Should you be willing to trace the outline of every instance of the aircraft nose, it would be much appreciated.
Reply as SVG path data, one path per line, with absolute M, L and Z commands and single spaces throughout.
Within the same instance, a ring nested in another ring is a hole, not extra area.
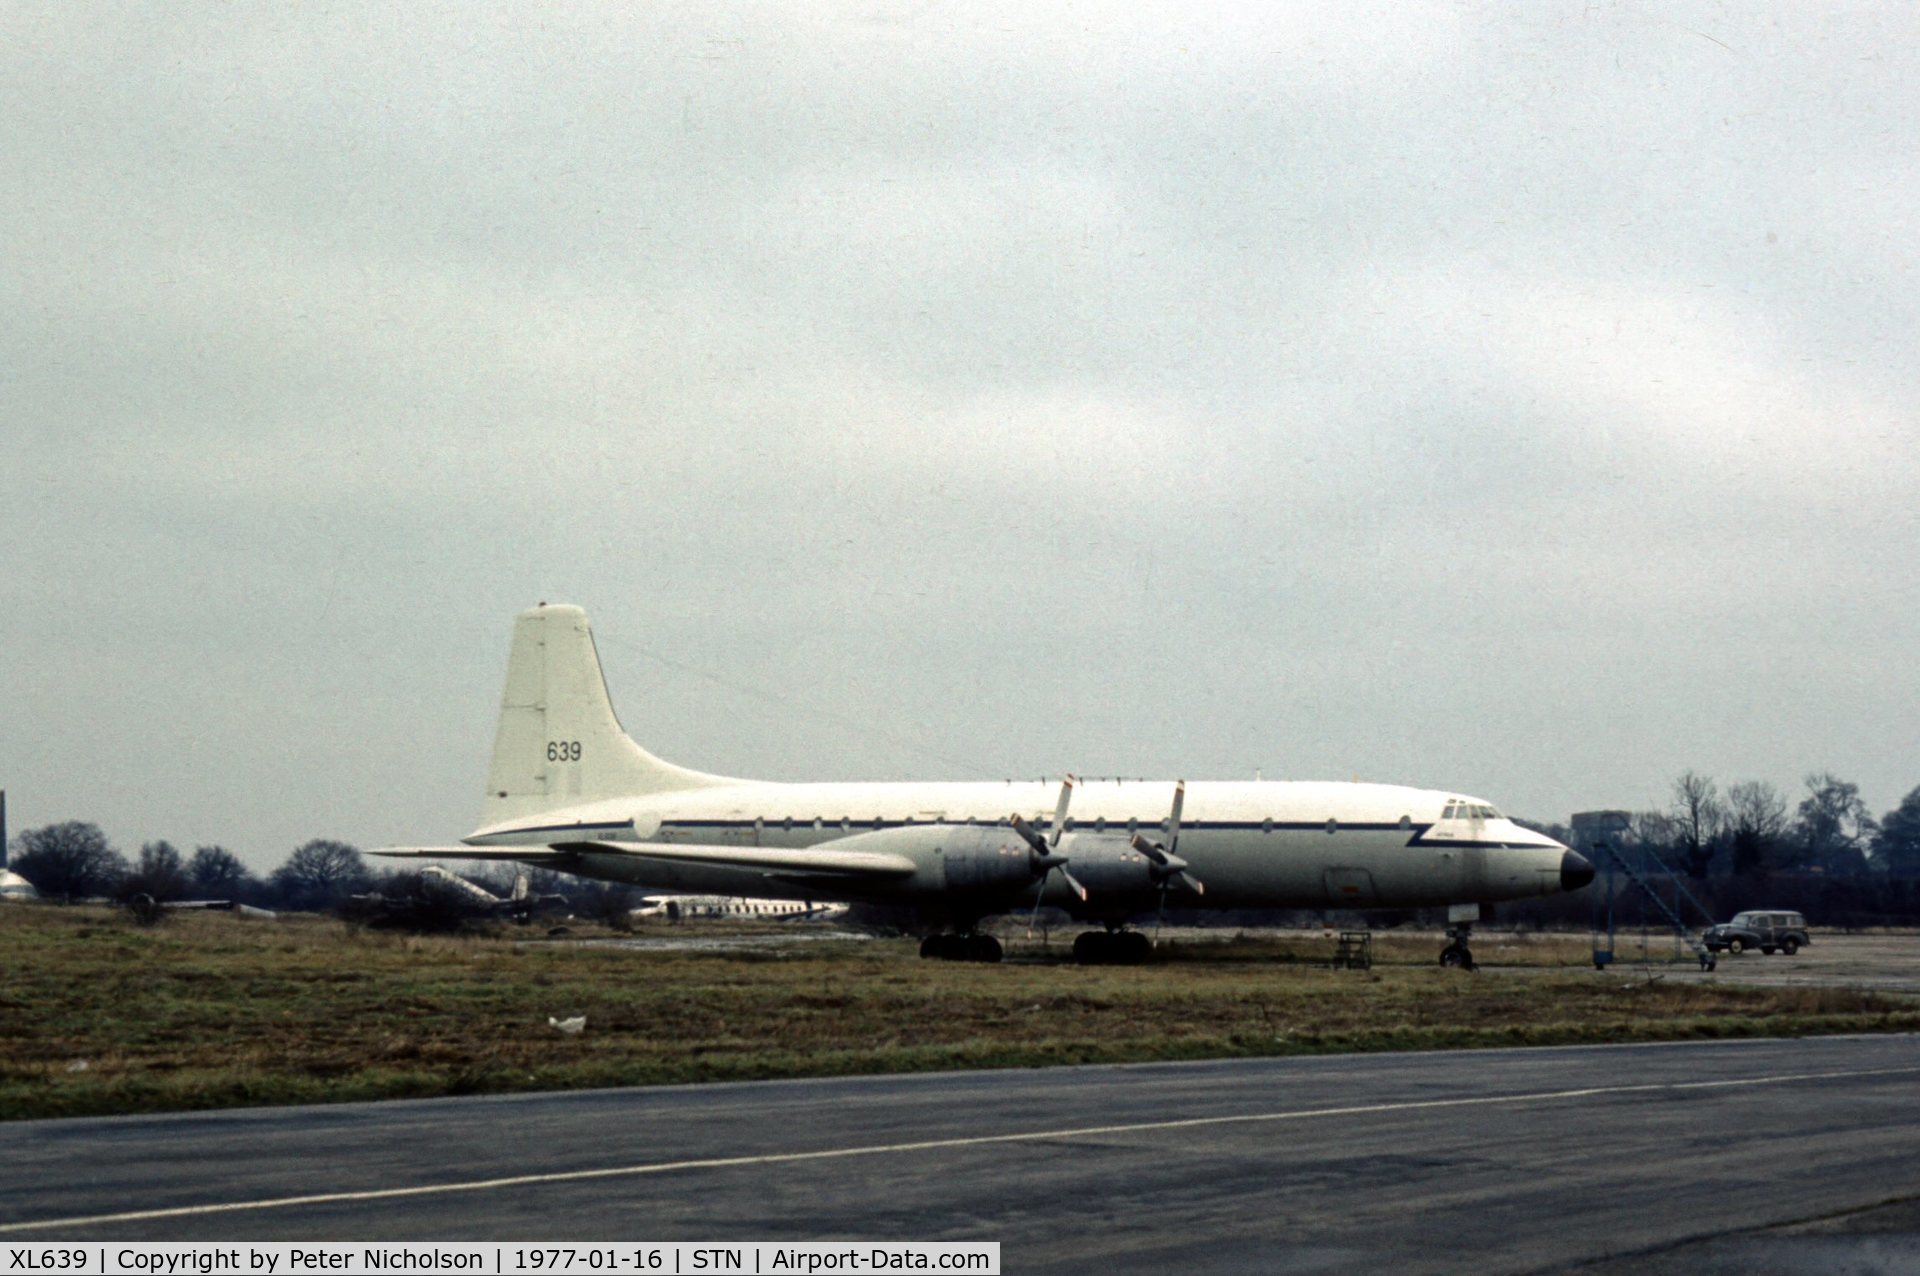
M 1593 881 L 1596 875 L 1594 866 L 1576 851 L 1566 850 L 1562 856 L 1560 872 L 1561 889 L 1569 892 L 1579 890 Z

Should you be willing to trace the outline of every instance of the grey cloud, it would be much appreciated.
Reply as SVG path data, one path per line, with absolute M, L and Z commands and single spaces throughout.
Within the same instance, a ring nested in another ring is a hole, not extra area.
M 471 819 L 510 613 L 544 595 L 592 608 L 623 712 L 650 746 L 703 767 L 790 777 L 1059 771 L 1360 776 L 1459 786 L 1533 814 L 1655 801 L 1682 767 L 1791 785 L 1802 770 L 1832 766 L 1885 808 L 1910 786 L 1915 516 L 1901 484 L 1915 453 L 1915 32 L 1905 11 L 1289 6 L 1039 11 L 1016 5 L 669 11 L 575 4 L 510 14 L 452 4 L 266 9 L 16 7 L 1 18 L 0 88 L 17 104 L 0 276 L 20 302 L 0 316 L 4 644 L 24 697 L 0 730 L 16 821 L 99 818 L 121 842 L 223 840 L 261 864 L 315 834 L 372 842 L 455 835 Z

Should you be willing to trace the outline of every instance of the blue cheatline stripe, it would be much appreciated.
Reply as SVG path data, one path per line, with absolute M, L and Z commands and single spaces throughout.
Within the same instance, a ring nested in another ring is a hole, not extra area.
M 1325 831 L 1324 821 L 1222 821 L 1182 821 L 1182 834 L 1195 831 L 1290 832 Z M 787 831 L 785 817 L 759 819 L 679 819 L 662 822 L 661 831 L 727 830 L 752 831 L 757 823 L 765 830 Z M 929 827 L 940 824 L 967 828 L 963 822 L 947 820 L 823 819 L 819 822 L 822 832 L 844 825 L 847 834 L 910 827 Z M 1413 824 L 1407 847 L 1457 849 L 1532 850 L 1540 847 L 1514 846 L 1506 842 L 1464 839 L 1428 840 L 1426 836 L 1434 824 Z M 1406 832 L 1398 822 L 1339 822 L 1337 832 Z M 804 829 L 815 823 L 812 819 L 794 818 L 793 829 Z M 1140 822 L 1139 832 L 1160 831 L 1158 822 Z M 1095 832 L 1089 824 L 1072 823 L 1069 832 Z M 1106 835 L 1120 835 L 1128 831 L 1123 827 L 1109 827 Z M 1033 822 L 1038 829 L 1051 828 L 1051 819 Z M 972 827 L 992 828 L 1003 822 L 975 823 Z

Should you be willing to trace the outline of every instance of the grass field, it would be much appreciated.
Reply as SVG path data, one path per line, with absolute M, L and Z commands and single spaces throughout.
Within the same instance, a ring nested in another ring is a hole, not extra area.
M 1143 968 L 1081 968 L 1057 961 L 978 966 L 919 961 L 912 941 L 818 942 L 747 953 L 662 953 L 541 941 L 522 930 L 447 939 L 368 931 L 329 919 L 244 920 L 227 914 L 179 914 L 150 929 L 111 909 L 0 907 L 0 1118 L 17 1118 L 464 1093 L 813 1075 L 1304 1053 L 1920 1029 L 1920 1006 L 1911 1000 L 1840 988 L 1759 989 L 1682 980 L 1598 978 L 1587 969 L 1585 937 L 1476 937 L 1482 963 L 1546 967 L 1526 973 L 1489 969 L 1476 976 L 1437 968 L 1435 940 L 1380 936 L 1371 973 L 1318 968 L 1333 946 L 1315 931 L 1292 940 L 1173 941 L 1164 962 Z M 586 1016 L 581 1035 L 561 1035 L 547 1019 Z

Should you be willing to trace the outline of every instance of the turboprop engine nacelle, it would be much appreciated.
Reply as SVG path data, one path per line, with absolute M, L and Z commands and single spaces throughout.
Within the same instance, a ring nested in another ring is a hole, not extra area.
M 906 854 L 926 866 L 920 881 L 934 883 L 948 892 L 1005 900 L 1041 886 L 1047 901 L 1078 911 L 1083 904 L 1100 912 L 1123 906 L 1129 909 L 1155 906 L 1165 889 L 1167 872 L 1120 833 L 1066 832 L 1044 852 L 1037 854 L 1011 825 L 983 826 L 928 825 L 860 834 L 839 843 L 846 848 Z M 1066 869 L 1048 877 L 1049 863 Z
M 1068 832 L 1061 837 L 1056 850 L 1068 863 L 1073 874 L 1087 891 L 1087 903 L 1101 912 L 1123 903 L 1130 907 L 1151 907 L 1159 898 L 1163 885 L 1151 860 L 1133 846 L 1129 837 L 1121 834 Z

